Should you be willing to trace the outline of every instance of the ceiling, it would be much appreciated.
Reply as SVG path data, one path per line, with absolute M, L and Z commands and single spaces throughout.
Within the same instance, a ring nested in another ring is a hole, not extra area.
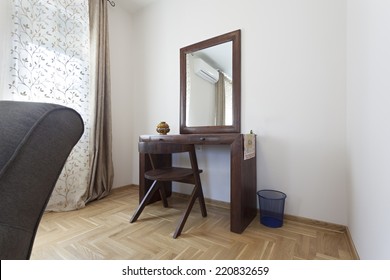
M 221 70 L 230 77 L 232 77 L 232 59 L 226 59 L 226 57 L 231 57 L 231 53 L 232 45 L 230 44 L 223 44 L 217 47 L 208 48 L 204 50 L 198 52 L 198 56 L 202 58 L 211 65 L 217 69 Z M 153 3 L 159 0 L 108 0 L 113 2 L 117 5 L 126 10 L 130 13 L 133 14 Z
M 153 2 L 157 1 L 155 0 L 110 0 L 116 3 L 115 4 L 122 7 L 128 11 L 133 14 L 134 13 L 152 3 Z

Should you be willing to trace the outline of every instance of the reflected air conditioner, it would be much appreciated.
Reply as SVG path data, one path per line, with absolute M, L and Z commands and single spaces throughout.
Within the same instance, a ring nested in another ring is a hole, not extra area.
M 197 75 L 211 83 L 215 83 L 217 82 L 219 78 L 219 74 L 218 71 L 201 59 L 199 58 L 195 58 L 194 61 L 194 71 Z

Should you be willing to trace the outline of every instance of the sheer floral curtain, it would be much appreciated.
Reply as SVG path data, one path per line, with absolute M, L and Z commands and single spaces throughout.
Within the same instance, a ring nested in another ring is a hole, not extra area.
M 101 121 L 95 118 L 97 114 L 102 119 L 101 110 L 97 104 L 100 97 L 96 95 L 95 77 L 94 67 L 95 63 L 91 63 L 91 49 L 95 50 L 95 44 L 90 40 L 89 0 L 14 0 L 12 6 L 12 19 L 13 23 L 12 34 L 11 62 L 9 76 L 9 89 L 4 98 L 14 100 L 56 103 L 71 107 L 78 111 L 83 118 L 85 125 L 85 133 L 70 155 L 54 190 L 46 210 L 59 211 L 73 210 L 84 207 L 86 202 L 106 195 L 112 186 L 112 166 L 111 157 L 105 156 L 111 153 L 110 137 L 111 138 L 110 124 L 102 130 Z M 111 173 L 103 177 L 106 181 L 104 191 L 100 194 L 100 187 L 98 187 L 98 195 L 90 196 L 95 192 L 93 188 L 100 184 L 101 179 L 95 180 L 103 169 L 102 164 L 107 166 Z M 105 130 L 109 134 L 102 139 L 110 144 L 102 146 L 100 132 Z M 103 113 L 103 118 L 110 123 L 110 110 L 106 109 Z M 109 99 L 109 81 L 103 91 L 106 95 L 105 100 Z M 100 2 L 106 4 L 106 0 L 91 0 L 91 2 Z M 106 148 L 105 155 L 102 159 L 102 148 Z M 104 78 L 109 80 L 109 75 Z M 104 117 L 105 112 L 109 117 Z
M 9 56 L 11 42 L 9 37 L 11 32 L 12 25 L 11 12 L 11 8 L 12 0 L 4 0 L 0 2 L 0 61 L 2 66 L 0 68 L 0 100 L 4 98 L 4 92 L 8 91 L 7 79 L 9 68 L 6 66 L 10 65 L 10 54 Z

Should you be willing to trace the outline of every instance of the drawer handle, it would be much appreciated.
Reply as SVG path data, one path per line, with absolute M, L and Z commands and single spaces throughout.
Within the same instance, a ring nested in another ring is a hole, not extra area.
M 163 141 L 165 140 L 161 138 L 160 137 L 158 141 Z
M 201 137 L 200 139 L 201 141 L 205 141 L 207 139 L 205 137 Z

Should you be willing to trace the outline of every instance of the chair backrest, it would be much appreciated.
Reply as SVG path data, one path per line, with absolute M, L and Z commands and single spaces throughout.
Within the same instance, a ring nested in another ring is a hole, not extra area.
M 156 154 L 165 154 L 184 153 L 188 151 L 192 170 L 200 172 L 199 171 L 195 149 L 193 144 L 170 143 L 164 142 L 156 142 L 153 141 L 149 142 L 139 142 L 138 146 L 139 148 L 139 152 L 144 154 L 148 154 L 153 169 L 156 169 L 156 164 L 151 155 Z
M 80 138 L 84 130 L 83 121 L 78 113 L 74 110 L 63 106 L 45 103 L 18 102 L 12 101 L 0 101 L 0 259 L 29 259 L 38 226 L 52 192 L 68 156 L 74 146 Z

